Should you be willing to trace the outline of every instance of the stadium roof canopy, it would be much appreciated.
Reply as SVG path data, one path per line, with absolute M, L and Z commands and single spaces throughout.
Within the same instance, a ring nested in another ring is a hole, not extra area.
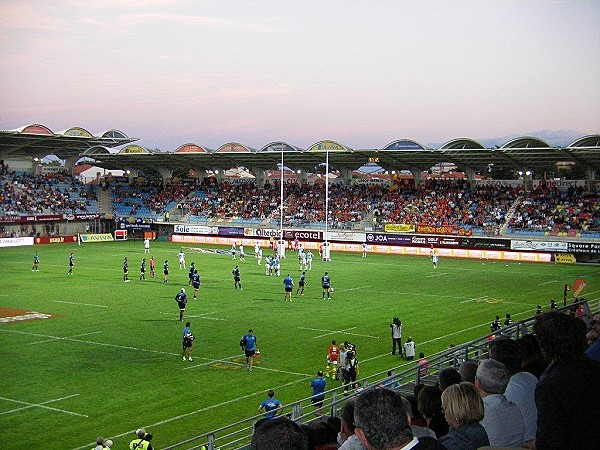
M 49 155 L 54 155 L 61 159 L 78 159 L 85 150 L 95 146 L 102 146 L 109 148 L 123 145 L 136 141 L 138 138 L 129 138 L 122 132 L 118 130 L 110 130 L 94 135 L 83 128 L 74 127 L 58 132 L 54 132 L 44 125 L 32 124 L 13 130 L 0 130 L 0 157 L 4 158 L 20 159 L 43 158 Z
M 355 170 L 370 163 L 376 164 L 387 170 L 400 170 L 423 171 L 442 163 L 453 163 L 461 171 L 480 173 L 486 172 L 491 164 L 512 167 L 516 170 L 554 171 L 558 163 L 576 164 L 600 174 L 600 134 L 585 136 L 564 147 L 554 147 L 540 138 L 525 136 L 514 139 L 500 146 L 489 148 L 474 140 L 466 138 L 452 139 L 438 148 L 429 148 L 416 141 L 408 139 L 399 139 L 379 148 L 354 149 L 332 140 L 320 141 L 305 149 L 280 141 L 272 142 L 260 149 L 255 149 L 240 143 L 231 142 L 214 149 L 192 143 L 182 145 L 172 152 L 152 151 L 138 145 L 130 145 L 136 140 L 115 129 L 94 136 L 82 128 L 75 127 L 57 134 L 42 125 L 30 125 L 17 130 L 0 131 L 0 157 L 22 158 L 41 157 L 53 154 L 62 159 L 86 157 L 95 165 L 106 169 L 133 170 L 155 169 L 172 171 L 183 168 L 198 170 L 227 170 L 240 165 L 249 169 L 268 170 L 278 168 L 283 158 L 285 167 L 311 172 L 328 159 L 333 168 Z M 129 144 L 119 150 L 113 148 Z
M 150 167 L 163 167 L 169 170 L 185 167 L 204 170 L 227 169 L 238 166 L 267 170 L 278 168 L 283 158 L 285 167 L 311 172 L 329 158 L 330 165 L 337 169 L 344 168 L 355 170 L 369 163 L 374 163 L 388 170 L 404 170 L 423 171 L 441 163 L 453 163 L 462 171 L 486 172 L 490 164 L 509 165 L 517 170 L 531 170 L 535 172 L 556 170 L 557 163 L 568 163 L 580 165 L 600 173 L 600 135 L 582 137 L 567 147 L 553 147 L 540 139 L 532 137 L 517 138 L 500 147 L 491 149 L 471 139 L 454 139 L 436 149 L 428 148 L 414 141 L 403 139 L 391 143 L 382 148 L 364 149 L 353 149 L 336 142 L 327 140 L 318 142 L 307 149 L 303 149 L 284 142 L 273 142 L 258 150 L 236 143 L 226 144 L 215 150 L 193 144 L 186 144 L 172 153 L 145 151 L 139 153 L 123 152 L 114 153 L 105 148 L 91 148 L 83 155 L 93 159 L 96 165 L 109 169 L 142 169 Z

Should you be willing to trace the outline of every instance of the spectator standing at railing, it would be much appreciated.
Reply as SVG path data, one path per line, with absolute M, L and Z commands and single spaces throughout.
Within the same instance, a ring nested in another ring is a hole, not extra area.
M 537 384 L 535 398 L 538 411 L 538 424 L 536 438 L 536 448 L 540 450 L 573 448 L 577 449 L 598 448 L 598 425 L 600 421 L 600 409 L 597 404 L 600 397 L 600 362 L 591 360 L 584 353 L 587 347 L 586 338 L 586 330 L 583 322 L 566 314 L 555 312 L 550 312 L 536 318 L 533 330 L 538 340 L 543 353 L 551 362 Z
M 425 355 L 423 352 L 419 353 L 419 359 L 417 363 L 417 366 L 419 371 L 419 375 L 420 377 L 424 377 L 428 375 L 429 373 L 429 368 L 430 366 L 428 361 L 425 357 Z
M 319 370 L 316 374 L 316 378 L 313 379 L 310 384 L 313 394 L 311 400 L 312 404 L 316 409 L 317 415 L 321 415 L 322 411 L 321 409 L 325 398 L 325 392 L 327 381 L 324 377 L 323 371 Z

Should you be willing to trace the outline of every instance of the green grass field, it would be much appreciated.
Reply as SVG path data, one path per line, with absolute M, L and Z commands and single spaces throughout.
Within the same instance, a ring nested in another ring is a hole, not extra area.
M 315 261 L 308 277 L 306 295 L 284 303 L 282 278 L 267 277 L 252 256 L 240 263 L 227 256 L 187 252 L 187 262 L 195 261 L 203 280 L 198 301 L 189 300 L 186 315 L 196 336 L 193 362 L 181 361 L 181 329 L 175 295 L 181 287 L 187 287 L 187 271 L 178 269 L 176 244 L 154 242 L 151 253 L 157 260 L 157 278 L 139 282 L 139 263 L 144 256 L 141 242 L 122 242 L 102 244 L 66 245 L 0 249 L 0 307 L 51 314 L 53 318 L 0 324 L 0 448 L 90 449 L 97 436 L 112 437 L 115 449 L 126 449 L 135 429 L 144 425 L 154 436 L 153 446 L 162 448 L 255 414 L 269 387 L 284 404 L 310 396 L 309 381 L 318 369 L 324 369 L 326 351 L 331 339 L 356 343 L 362 378 L 405 363 L 391 354 L 390 321 L 398 315 L 404 323 L 404 339 L 411 334 L 419 350 L 429 354 L 448 348 L 448 344 L 465 342 L 488 332 L 492 317 L 510 312 L 516 320 L 531 316 L 539 302 L 547 309 L 551 297 L 562 303 L 563 286 L 582 276 L 588 283 L 583 295 L 589 300 L 600 297 L 600 269 L 596 266 L 484 262 L 474 260 L 442 259 L 436 271 L 428 258 L 349 254 L 334 253 L 330 262 Z M 243 368 L 239 339 L 250 327 L 256 332 L 262 356 L 252 374 Z M 335 291 L 330 302 L 321 299 L 320 277 L 329 270 Z M 291 273 L 297 282 L 299 274 L 296 257 L 290 253 L 282 265 L 282 274 Z M 243 291 L 234 290 L 231 271 L 236 263 L 241 266 Z M 162 283 L 162 262 L 168 258 L 172 270 L 168 286 Z M 122 261 L 126 255 L 130 261 L 130 283 L 122 282 Z M 40 250 L 40 272 L 31 272 L 34 250 Z M 67 276 L 69 252 L 75 253 L 75 275 Z

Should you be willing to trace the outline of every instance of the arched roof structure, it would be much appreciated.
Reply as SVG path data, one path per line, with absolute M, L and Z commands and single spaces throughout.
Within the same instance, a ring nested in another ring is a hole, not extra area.
M 19 159 L 36 158 L 43 158 L 49 155 L 54 155 L 64 160 L 77 158 L 88 149 L 98 146 L 113 147 L 124 145 L 136 141 L 138 138 L 130 138 L 118 130 L 110 130 L 99 135 L 94 135 L 82 127 L 72 127 L 60 132 L 55 133 L 49 128 L 40 124 L 30 124 L 13 130 L 0 130 L 0 155 L 4 158 L 15 158 Z
M 0 131 L 0 158 L 19 158 L 42 157 L 53 154 L 60 158 L 87 156 L 96 165 L 109 169 L 142 169 L 149 168 L 167 170 L 184 167 L 209 170 L 220 169 L 226 170 L 238 166 L 267 170 L 276 169 L 281 162 L 281 151 L 283 147 L 284 166 L 309 172 L 324 163 L 327 156 L 331 165 L 336 168 L 355 170 L 373 161 L 388 170 L 426 170 L 440 163 L 451 163 L 465 171 L 486 172 L 490 164 L 510 165 L 516 170 L 533 170 L 537 172 L 551 168 L 562 162 L 581 165 L 600 174 L 600 134 L 582 136 L 567 147 L 554 147 L 542 139 L 530 136 L 517 137 L 500 146 L 488 148 L 473 139 L 461 138 L 450 140 L 438 148 L 429 148 L 411 139 L 397 139 L 380 148 L 354 149 L 331 140 L 318 141 L 306 149 L 281 141 L 273 142 L 257 150 L 240 143 L 232 142 L 223 145 L 214 151 L 206 147 L 190 143 L 182 145 L 172 152 L 153 151 L 137 146 L 130 146 L 118 152 L 109 149 L 123 145 L 130 144 L 136 140 L 117 130 L 110 130 L 96 136 L 66 136 L 59 134 L 40 124 L 31 124 L 16 130 Z M 84 134 L 78 126 L 67 130 L 66 134 Z

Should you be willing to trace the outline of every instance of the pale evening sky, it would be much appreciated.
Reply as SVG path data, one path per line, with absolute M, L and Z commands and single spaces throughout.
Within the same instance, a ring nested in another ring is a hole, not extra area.
M 332 139 L 353 148 L 376 148 L 403 137 L 423 143 L 442 143 L 457 137 L 480 139 L 561 130 L 579 136 L 600 132 L 600 0 L 466 0 L 260 1 L 195 0 L 183 1 L 157 0 L 0 0 L 0 129 L 11 129 L 37 122 L 58 131 L 77 125 L 95 133 L 115 128 L 140 139 L 138 144 L 171 152 L 188 141 L 215 149 L 228 142 L 240 142 L 256 149 L 279 139 L 304 148 L 318 141 Z

